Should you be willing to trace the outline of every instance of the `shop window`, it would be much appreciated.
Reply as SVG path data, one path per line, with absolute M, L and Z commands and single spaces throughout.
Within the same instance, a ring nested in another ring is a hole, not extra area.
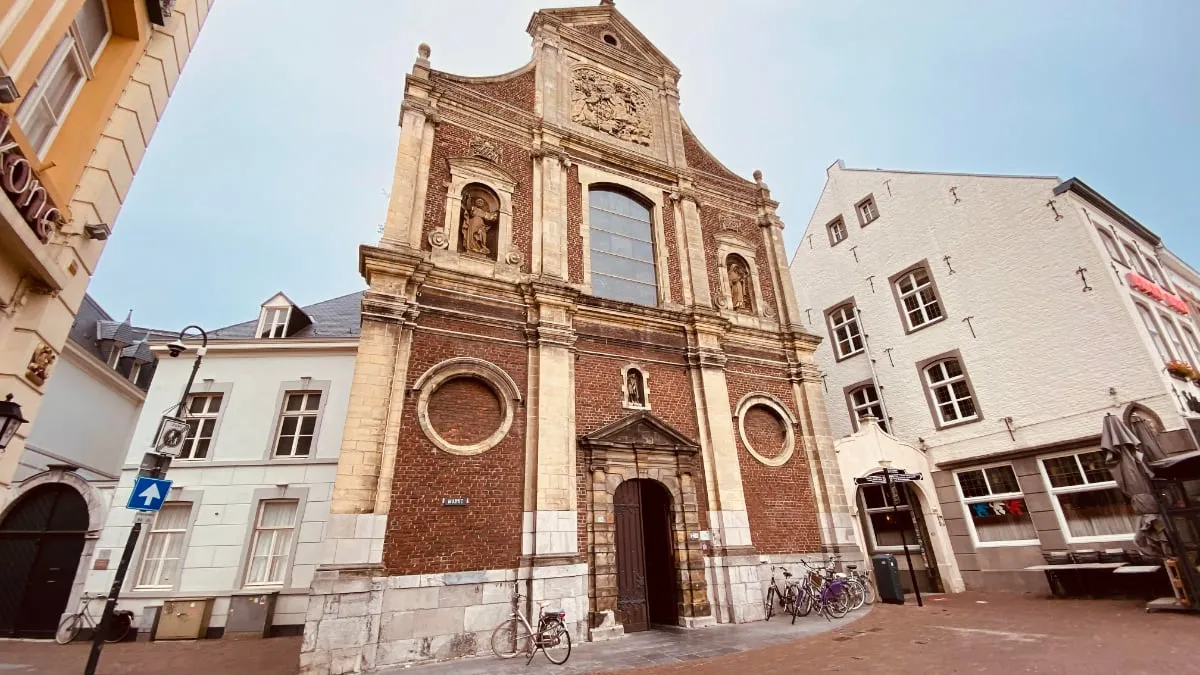
M 1041 459 L 1041 465 L 1052 495 L 1055 509 L 1069 541 L 1095 541 L 1132 538 L 1135 528 L 1135 516 L 1127 500 L 1113 479 L 1111 472 L 1106 468 L 1101 450 Z
M 1013 468 L 1007 465 L 958 472 L 956 476 L 973 537 L 977 544 L 1038 544 L 1038 536 Z
M 893 484 L 890 488 L 886 485 L 869 485 L 860 487 L 860 497 L 863 511 L 866 515 L 866 523 L 872 551 L 879 552 L 902 551 L 905 541 L 913 552 L 921 550 L 912 512 L 906 484 Z

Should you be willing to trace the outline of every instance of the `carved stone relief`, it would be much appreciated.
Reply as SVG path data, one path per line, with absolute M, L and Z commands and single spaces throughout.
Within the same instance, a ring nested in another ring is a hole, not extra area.
M 26 378 L 35 384 L 39 386 L 43 385 L 49 376 L 49 371 L 57 357 L 53 349 L 48 345 L 42 342 L 34 351 L 27 367 Z
M 649 104 L 647 98 L 636 86 L 613 78 L 595 69 L 583 67 L 574 70 L 572 86 L 572 121 L 587 127 L 601 131 L 622 140 L 646 146 L 651 144 L 652 126 L 649 114 Z
M 480 137 L 472 137 L 469 143 L 469 151 L 471 155 L 485 159 L 494 163 L 499 163 L 501 156 L 501 152 L 498 146 L 491 141 Z

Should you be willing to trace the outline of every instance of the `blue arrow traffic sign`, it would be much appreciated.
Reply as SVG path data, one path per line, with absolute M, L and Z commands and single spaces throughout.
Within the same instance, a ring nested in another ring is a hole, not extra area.
M 158 479 L 139 475 L 135 482 L 129 500 L 126 505 L 127 509 L 142 511 L 156 511 L 160 510 L 168 494 L 172 484 L 172 480 Z

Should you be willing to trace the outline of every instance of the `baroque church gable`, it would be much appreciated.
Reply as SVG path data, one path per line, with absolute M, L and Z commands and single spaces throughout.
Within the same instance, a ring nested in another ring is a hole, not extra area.
M 699 448 L 698 444 L 649 411 L 638 411 L 580 437 L 580 444 L 586 448 L 627 448 L 643 450 L 658 450 L 689 454 L 697 452 Z

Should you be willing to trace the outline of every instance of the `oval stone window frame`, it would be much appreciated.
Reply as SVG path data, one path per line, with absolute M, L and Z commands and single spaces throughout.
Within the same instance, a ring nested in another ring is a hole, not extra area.
M 742 398 L 737 407 L 738 430 L 741 441 L 749 454 L 760 463 L 772 467 L 778 467 L 787 463 L 793 455 L 795 448 L 795 431 L 796 421 L 781 401 L 771 395 L 763 393 L 750 393 Z M 783 447 L 779 453 L 773 457 L 768 457 L 761 454 L 751 444 L 747 436 L 744 423 L 745 413 L 758 404 L 774 411 L 783 422 L 785 430 L 785 438 Z
M 441 362 L 428 370 L 415 382 L 413 389 L 419 391 L 417 402 L 418 421 L 423 434 L 440 450 L 457 456 L 471 456 L 480 454 L 492 449 L 506 437 L 512 426 L 515 404 L 522 400 L 520 392 L 514 380 L 500 367 L 485 360 L 468 357 L 460 357 Z M 451 380 L 464 377 L 475 378 L 491 388 L 502 408 L 502 420 L 494 432 L 485 439 L 470 445 L 457 445 L 449 442 L 437 432 L 430 419 L 428 406 L 431 398 L 441 385 Z

